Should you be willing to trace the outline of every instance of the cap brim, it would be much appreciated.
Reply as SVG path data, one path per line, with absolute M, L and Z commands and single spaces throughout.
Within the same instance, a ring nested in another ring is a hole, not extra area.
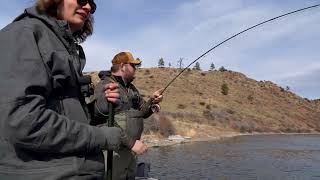
M 137 65 L 141 64 L 141 61 L 140 60 L 134 60 L 129 63 Z

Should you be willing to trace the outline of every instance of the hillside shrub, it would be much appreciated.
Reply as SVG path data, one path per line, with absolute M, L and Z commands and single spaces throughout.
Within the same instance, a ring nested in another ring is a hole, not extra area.
M 240 128 L 240 133 L 251 133 L 253 129 L 252 129 L 248 126 L 244 126 L 243 124 Z
M 230 114 L 235 114 L 235 111 L 231 109 L 226 109 L 226 112 Z
M 203 106 L 207 103 L 204 102 L 199 102 L 200 105 Z
M 149 117 L 147 121 L 145 121 L 144 130 L 147 133 L 155 132 L 156 133 L 160 133 L 162 136 L 167 137 L 175 134 L 175 129 L 173 125 L 170 120 L 165 115 L 161 114 L 157 116 L 154 115 L 150 117 Z
M 187 106 L 183 104 L 178 104 L 178 109 L 185 109 Z
M 282 129 L 282 132 L 289 133 L 295 133 L 298 131 L 294 128 L 292 127 L 288 127 L 284 129 Z
M 240 132 L 241 133 L 251 133 L 253 132 L 257 129 L 255 124 L 251 122 L 238 122 L 237 125 Z
M 302 133 L 311 133 L 311 130 L 309 129 L 302 129 Z
M 175 129 L 173 125 L 169 119 L 162 115 L 160 116 L 159 117 L 159 130 L 160 134 L 166 137 L 171 136 L 169 135 L 174 135 L 175 133 Z
M 295 127 L 297 126 L 290 124 L 292 125 L 287 125 L 287 127 L 285 127 L 278 129 L 282 132 L 287 133 L 301 133 L 305 130 L 298 128 L 300 127 Z
M 224 95 L 228 95 L 229 92 L 229 88 L 227 84 L 225 83 L 221 85 L 221 93 Z
M 153 114 L 152 116 L 151 116 L 147 119 L 144 121 L 144 132 L 146 133 L 155 132 L 159 131 L 159 128 L 158 127 L 156 117 L 155 119 Z
M 218 105 L 214 104 L 210 104 L 210 107 L 214 108 L 218 108 Z
M 224 72 L 228 70 L 223 66 L 222 65 L 219 69 L 220 72 Z
M 175 119 L 183 119 L 185 115 L 183 115 L 185 114 L 181 112 L 177 112 L 175 113 L 170 113 L 171 116 Z
M 207 119 L 210 120 L 214 120 L 215 118 L 215 114 L 212 112 L 208 110 L 204 110 L 203 112 L 203 116 Z
M 198 95 L 201 96 L 204 94 L 201 92 L 197 92 Z
M 166 112 L 167 117 L 168 116 L 171 116 L 172 118 L 178 120 L 176 119 L 183 120 L 190 120 L 199 119 L 199 115 L 196 114 L 192 112 Z M 162 114 L 164 113 L 163 111 Z
M 145 69 L 147 70 L 144 72 L 144 75 L 149 75 L 150 74 L 150 70 L 149 69 Z
M 248 95 L 247 98 L 251 103 L 254 99 L 255 98 L 251 95 Z

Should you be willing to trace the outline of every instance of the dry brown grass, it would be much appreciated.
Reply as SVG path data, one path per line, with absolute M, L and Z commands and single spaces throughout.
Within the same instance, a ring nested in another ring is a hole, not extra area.
M 194 70 L 189 70 L 176 80 L 167 90 L 164 95 L 164 99 L 161 104 L 164 117 L 171 121 L 173 127 L 177 133 L 189 136 L 197 136 L 203 132 L 211 133 L 197 127 L 205 127 L 213 131 L 212 129 L 219 129 L 220 131 L 253 132 L 314 132 L 320 130 L 320 100 L 311 101 L 300 97 L 286 90 L 269 81 L 258 81 L 251 79 L 240 73 L 229 71 L 222 72 L 218 71 L 203 72 Z M 147 97 L 151 95 L 154 91 L 163 87 L 177 74 L 179 73 L 179 69 L 169 68 L 151 68 L 147 69 L 138 69 L 135 83 L 141 93 Z M 221 94 L 221 87 L 224 83 L 228 85 L 229 90 L 228 95 Z M 95 77 L 97 75 L 91 74 Z

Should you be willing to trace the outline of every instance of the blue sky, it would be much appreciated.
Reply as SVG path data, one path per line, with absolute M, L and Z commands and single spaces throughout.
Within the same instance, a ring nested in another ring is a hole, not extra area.
M 228 0 L 222 1 L 212 0 L 96 0 L 98 7 L 95 17 L 95 33 L 83 44 L 87 57 L 86 71 L 109 69 L 111 60 L 115 53 L 122 51 L 132 51 L 135 57 L 139 57 L 143 62 L 143 67 L 155 67 L 160 57 L 164 58 L 166 64 L 170 63 L 175 67 L 179 58 L 184 58 L 184 65 L 188 64 L 197 57 L 224 39 L 248 27 L 265 20 L 296 9 L 316 4 L 320 4 L 320 0 Z M 223 66 L 228 69 L 244 73 L 250 78 L 258 80 L 270 80 L 283 87 L 289 86 L 292 91 L 300 96 L 312 99 L 320 98 L 320 54 L 319 50 L 320 34 L 320 8 L 316 8 L 286 17 L 257 28 L 250 32 L 242 35 L 218 48 L 199 61 L 202 69 L 207 69 L 213 61 L 217 68 Z M 3 4 L 0 14 L 0 29 L 12 21 L 24 8 L 32 5 L 35 0 L 10 0 Z

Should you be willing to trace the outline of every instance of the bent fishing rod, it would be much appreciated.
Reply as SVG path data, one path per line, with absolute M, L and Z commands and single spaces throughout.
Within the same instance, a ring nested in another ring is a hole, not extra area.
M 320 6 L 320 4 L 315 4 L 317 5 L 310 6 L 303 8 L 287 13 L 281 15 L 267 20 L 250 27 L 240 32 L 235 34 L 221 42 L 216 45 L 204 53 L 193 61 L 186 67 L 182 70 L 181 70 L 179 74 L 178 74 L 166 85 L 161 94 L 163 94 L 172 83 L 187 69 L 193 64 L 209 53 L 213 50 L 225 43 L 238 36 L 244 33 L 257 27 L 267 23 L 283 17 L 303 11 L 314 8 Z

